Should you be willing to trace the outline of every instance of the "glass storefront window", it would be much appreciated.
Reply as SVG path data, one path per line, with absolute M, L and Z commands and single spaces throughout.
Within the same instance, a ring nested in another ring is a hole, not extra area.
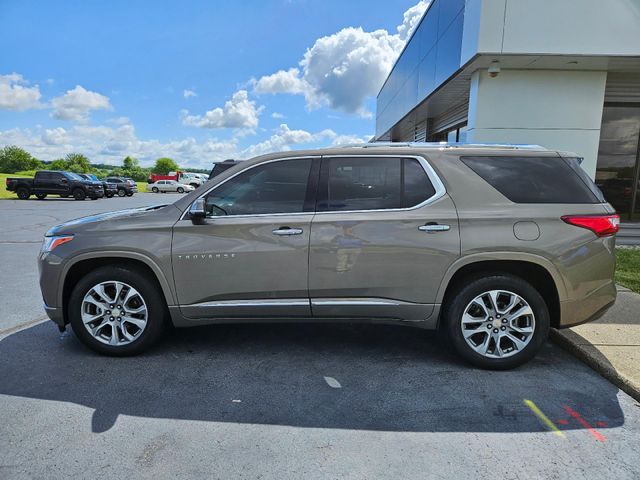
M 596 183 L 600 188 L 608 202 L 617 210 L 623 220 L 640 220 L 640 195 L 638 191 L 638 152 L 640 140 L 640 105 L 605 105 L 603 113 L 596 177 Z M 634 197 L 636 201 L 635 208 L 631 208 Z

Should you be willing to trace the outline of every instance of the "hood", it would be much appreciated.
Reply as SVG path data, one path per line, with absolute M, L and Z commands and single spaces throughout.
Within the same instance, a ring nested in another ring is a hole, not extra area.
M 45 236 L 52 236 L 62 233 L 71 234 L 91 224 L 125 218 L 129 218 L 138 216 L 142 216 L 167 206 L 166 203 L 162 205 L 156 205 L 152 206 L 135 208 L 98 214 L 79 218 L 54 226 L 46 232 Z

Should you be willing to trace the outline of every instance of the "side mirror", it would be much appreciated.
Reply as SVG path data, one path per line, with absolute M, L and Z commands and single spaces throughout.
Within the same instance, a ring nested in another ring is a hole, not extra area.
M 195 200 L 191 205 L 189 209 L 189 214 L 191 219 L 194 224 L 202 224 L 206 217 L 205 198 L 202 197 Z

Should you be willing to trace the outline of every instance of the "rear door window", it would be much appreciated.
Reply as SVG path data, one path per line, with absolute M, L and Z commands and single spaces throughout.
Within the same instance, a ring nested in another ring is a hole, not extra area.
M 559 156 L 552 157 L 506 156 L 462 156 L 460 160 L 508 199 L 515 203 L 560 203 L 591 204 L 603 202 L 602 196 L 597 196 L 593 188 L 597 189 L 586 173 L 581 174 L 575 168 L 582 169 L 579 165 L 575 166 L 565 159 Z
M 409 208 L 424 202 L 435 194 L 435 190 L 424 169 L 416 159 L 386 157 L 346 157 L 342 158 L 323 158 L 322 175 L 322 191 L 318 203 L 318 209 L 322 211 L 352 211 Z

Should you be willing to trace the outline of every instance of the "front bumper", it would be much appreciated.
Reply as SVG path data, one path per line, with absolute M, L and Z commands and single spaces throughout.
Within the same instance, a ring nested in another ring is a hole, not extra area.
M 61 327 L 65 326 L 64 316 L 61 308 L 51 307 L 45 304 L 44 307 L 45 312 L 51 321 L 52 320 L 55 324 Z
M 43 300 L 45 312 L 49 318 L 59 326 L 64 326 L 64 314 L 62 305 L 58 305 L 59 303 L 61 283 L 61 273 L 63 268 L 62 259 L 53 253 L 49 252 L 40 252 L 38 255 L 38 262 L 39 282 Z

